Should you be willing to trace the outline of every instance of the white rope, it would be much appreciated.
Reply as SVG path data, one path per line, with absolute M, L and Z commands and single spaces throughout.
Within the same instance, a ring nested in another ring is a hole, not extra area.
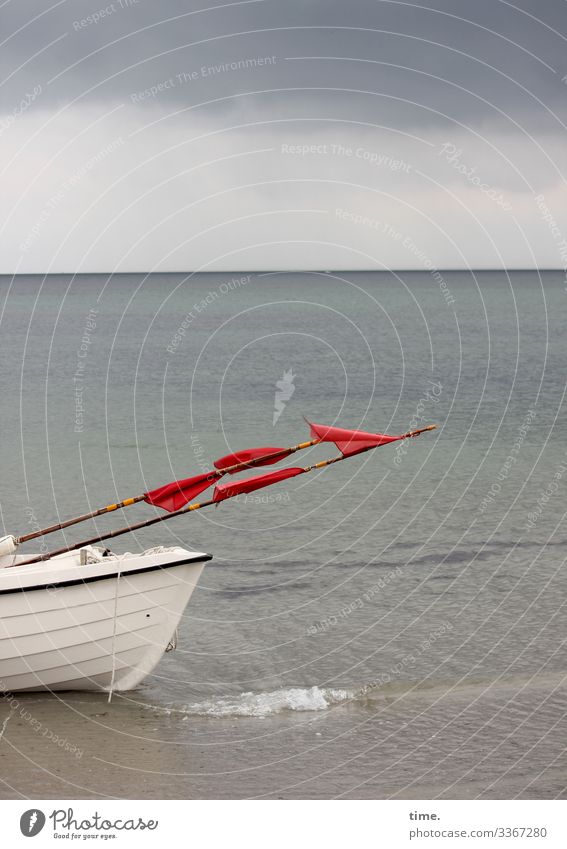
M 118 566 L 114 608 L 113 626 L 112 647 L 112 671 L 110 688 L 109 690 L 108 703 L 110 703 L 112 698 L 115 676 L 115 652 L 116 636 L 117 614 L 118 596 L 119 582 L 121 574 L 120 566 Z
M 13 707 L 10 713 L 4 720 L 1 731 L 0 732 L 0 741 L 1 741 L 4 735 L 6 728 L 6 727 L 14 712 L 14 711 Z

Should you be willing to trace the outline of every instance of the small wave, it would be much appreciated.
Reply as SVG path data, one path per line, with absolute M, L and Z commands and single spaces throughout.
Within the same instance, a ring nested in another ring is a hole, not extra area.
M 289 711 L 321 711 L 352 698 L 352 692 L 342 689 L 331 689 L 314 686 L 310 688 L 286 688 L 264 693 L 247 692 L 231 698 L 214 698 L 189 706 L 185 709 L 187 714 L 212 716 L 217 717 L 239 716 L 262 717 Z

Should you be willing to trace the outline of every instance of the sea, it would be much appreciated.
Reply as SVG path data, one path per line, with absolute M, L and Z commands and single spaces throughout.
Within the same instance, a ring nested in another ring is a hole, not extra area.
M 434 423 L 437 429 L 213 507 L 111 540 L 114 552 L 178 545 L 212 554 L 178 629 L 177 646 L 136 691 L 120 694 L 30 694 L 19 701 L 52 735 L 37 733 L 23 715 L 13 716 L 0 739 L 1 798 L 538 799 L 567 798 L 566 631 L 567 570 L 565 393 L 567 357 L 567 281 L 562 271 L 484 271 L 425 272 L 269 272 L 92 274 L 0 277 L 0 374 L 2 398 L 0 516 L 4 533 L 21 534 L 210 468 L 216 458 L 243 448 L 291 446 L 308 439 L 310 422 L 398 435 Z M 48 537 L 43 544 L 53 548 L 156 515 L 156 508 L 140 504 Z M 310 465 L 338 453 L 331 443 L 294 454 L 286 465 Z M 12 708 L 0 700 L 0 724 Z

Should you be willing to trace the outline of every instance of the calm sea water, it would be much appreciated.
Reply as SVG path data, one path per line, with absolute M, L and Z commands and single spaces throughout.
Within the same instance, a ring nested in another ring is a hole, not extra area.
M 560 272 L 444 272 L 442 285 L 428 273 L 242 273 L 203 275 L 97 275 L 0 278 L 2 425 L 2 521 L 6 532 L 22 532 L 196 472 L 226 452 L 257 445 L 286 446 L 308 438 L 304 415 L 313 421 L 394 433 L 436 422 L 439 430 L 403 444 L 403 452 L 389 446 L 263 492 L 266 496 L 227 504 L 114 541 L 117 552 L 176 543 L 213 554 L 179 628 L 179 644 L 138 691 L 119 698 L 29 696 L 36 712 L 46 711 L 53 727 L 60 723 L 85 750 L 76 762 L 19 734 L 21 756 L 3 795 L 206 797 L 566 797 L 567 771 L 562 746 L 567 726 L 565 706 L 566 490 L 565 387 L 567 282 Z M 51 537 L 54 545 L 152 515 L 144 505 Z M 334 454 L 319 445 L 291 461 L 304 465 Z

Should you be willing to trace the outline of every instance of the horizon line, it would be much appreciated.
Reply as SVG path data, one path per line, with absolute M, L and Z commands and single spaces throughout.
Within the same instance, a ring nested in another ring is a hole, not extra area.
M 395 268 L 387 269 L 365 268 L 311 269 L 307 268 L 289 269 L 239 269 L 209 270 L 172 270 L 92 271 L 76 271 L 0 272 L 0 277 L 55 276 L 73 276 L 104 275 L 113 276 L 133 274 L 139 275 L 168 274 L 174 275 L 187 274 L 191 275 L 202 274 L 270 274 L 274 273 L 291 274 L 323 274 L 346 273 L 381 273 L 385 274 L 415 272 L 424 274 L 456 272 L 474 273 L 485 272 L 493 272 L 502 273 L 522 271 L 545 272 L 566 272 L 565 267 L 507 267 L 503 268 L 487 267 L 464 268 L 460 267 L 436 267 L 432 269 L 414 268 Z

